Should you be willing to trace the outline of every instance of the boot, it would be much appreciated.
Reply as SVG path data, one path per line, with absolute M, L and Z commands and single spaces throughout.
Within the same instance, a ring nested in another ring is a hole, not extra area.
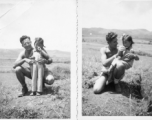
M 28 93 L 28 89 L 26 85 L 22 87 L 22 93 L 18 95 L 18 97 L 22 97 L 26 95 Z

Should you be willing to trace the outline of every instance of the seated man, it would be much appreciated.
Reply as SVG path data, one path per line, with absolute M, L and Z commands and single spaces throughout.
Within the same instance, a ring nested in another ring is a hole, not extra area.
M 108 43 L 108 45 L 102 48 L 101 47 L 100 53 L 101 51 L 101 61 L 103 66 L 102 67 L 102 71 L 99 79 L 95 82 L 94 87 L 93 89 L 95 94 L 101 93 L 103 89 L 104 89 L 109 76 L 109 75 L 104 73 L 107 73 L 103 71 L 105 71 L 109 68 L 112 62 L 118 55 L 122 50 L 123 52 L 125 48 L 124 46 L 118 47 L 117 44 L 118 44 L 117 41 L 117 34 L 113 32 L 111 32 L 106 35 L 107 45 Z M 121 88 L 119 84 L 119 82 L 123 77 L 125 73 L 125 67 L 123 63 L 119 62 L 117 62 L 115 68 L 113 68 L 113 72 L 112 75 L 113 73 L 112 81 L 114 82 L 115 86 L 116 93 L 117 92 L 121 92 Z M 128 53 L 127 56 L 129 57 L 133 57 L 134 55 L 130 53 Z M 118 82 L 115 82 L 116 81 Z
M 31 44 L 31 41 L 29 36 L 22 36 L 20 39 L 20 44 L 21 42 L 22 46 L 25 50 L 21 52 L 16 60 L 13 68 L 15 69 L 15 72 L 18 80 L 22 86 L 22 93 L 18 95 L 20 96 L 18 97 L 21 97 L 27 94 L 28 90 L 27 86 L 25 82 L 25 76 L 31 79 L 32 78 L 31 75 L 31 71 L 30 66 L 24 67 L 21 65 L 25 62 L 29 64 L 33 64 L 33 60 L 29 59 L 33 54 L 33 48 Z M 54 78 L 49 70 L 46 67 L 44 74 L 45 74 L 44 77 L 43 83 L 44 82 L 50 85 L 53 84 L 54 80 Z M 45 64 L 51 64 L 52 62 L 52 58 L 51 60 L 50 55 L 48 60 L 44 59 L 40 59 L 39 62 Z

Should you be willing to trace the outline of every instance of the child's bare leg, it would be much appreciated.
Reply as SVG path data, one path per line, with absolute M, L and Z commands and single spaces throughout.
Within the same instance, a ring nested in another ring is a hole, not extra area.
M 112 73 L 114 69 L 116 66 L 116 65 L 120 58 L 115 58 L 111 64 L 111 65 L 108 70 L 109 73 Z
M 42 64 L 38 63 L 38 79 L 37 88 L 37 92 L 41 94 L 43 91 L 43 84 L 44 70 L 44 66 Z
M 106 86 L 107 85 L 111 82 L 112 75 L 110 73 L 106 82 Z
M 112 83 L 112 80 L 113 72 L 116 66 L 116 63 L 117 59 L 114 59 L 114 60 L 111 65 L 107 71 L 108 75 L 109 75 L 107 80 L 106 82 L 107 86 L 111 81 Z
M 114 67 L 112 64 L 107 71 L 109 72 L 107 73 L 111 73 Z

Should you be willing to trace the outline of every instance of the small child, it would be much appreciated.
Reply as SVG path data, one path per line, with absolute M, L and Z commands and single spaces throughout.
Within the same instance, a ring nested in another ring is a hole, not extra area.
M 31 67 L 32 83 L 32 93 L 30 94 L 31 96 L 36 95 L 41 95 L 43 91 L 43 83 L 44 71 L 45 65 L 41 63 L 39 63 L 40 58 L 41 59 L 45 59 L 48 60 L 49 58 L 49 57 L 45 49 L 44 50 L 45 45 L 44 47 L 44 42 L 42 38 L 35 38 L 35 40 L 34 47 L 35 47 L 33 51 L 33 56 L 30 58 L 33 59 L 33 65 Z
M 119 51 L 118 55 L 117 56 L 113 61 L 111 65 L 107 71 L 107 72 L 109 75 L 108 79 L 106 83 L 107 84 L 109 84 L 111 81 L 112 75 L 114 70 L 116 66 L 117 61 L 118 62 L 121 62 L 123 65 L 124 63 L 125 69 L 128 69 L 132 67 L 134 60 L 139 60 L 139 58 L 136 54 L 135 56 L 133 49 L 132 50 L 132 46 L 134 43 L 131 36 L 127 35 L 124 34 L 122 37 L 122 41 L 123 45 L 125 48 L 125 50 L 123 51 Z M 129 53 L 130 53 L 134 54 L 134 57 L 130 58 L 126 55 Z M 117 81 L 113 81 L 115 82 L 119 82 L 119 80 Z

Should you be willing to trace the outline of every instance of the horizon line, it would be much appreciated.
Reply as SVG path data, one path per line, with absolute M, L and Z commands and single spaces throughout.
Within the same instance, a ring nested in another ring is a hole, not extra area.
M 21 49 L 19 50 L 23 49 L 24 51 L 24 48 L 0 48 L 0 49 L 7 50 L 16 50 Z M 72 53 L 69 51 L 62 50 L 52 49 L 45 49 L 51 51 L 56 51 L 67 52 Z
M 82 29 L 85 28 L 100 28 L 110 30 L 110 29 L 115 30 L 147 30 L 148 32 L 152 32 L 152 31 L 149 30 L 145 28 L 141 28 L 131 29 L 121 29 L 117 28 L 119 29 L 113 28 L 109 28 L 97 27 L 82 27 Z

